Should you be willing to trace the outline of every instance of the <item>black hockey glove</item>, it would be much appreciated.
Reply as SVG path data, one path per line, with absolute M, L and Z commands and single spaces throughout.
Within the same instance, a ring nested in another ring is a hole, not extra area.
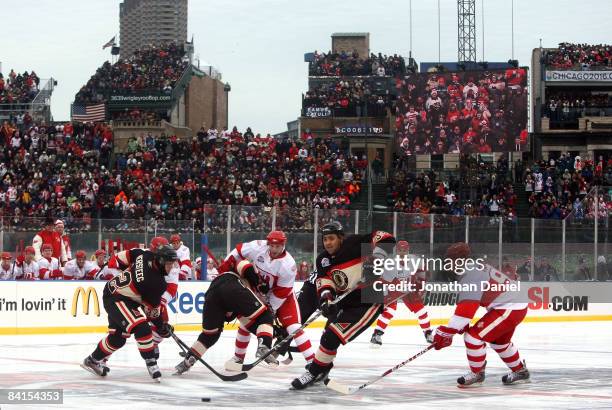
M 157 327 L 157 333 L 163 338 L 169 338 L 173 332 L 174 330 L 173 326 L 168 323 L 164 323 Z
M 256 287 L 257 291 L 263 295 L 265 295 L 269 292 L 270 288 L 268 284 L 264 282 L 260 282 Z
M 334 293 L 329 290 L 324 290 L 319 301 L 320 305 L 320 309 L 323 315 L 327 318 L 333 317 L 337 315 L 338 311 L 338 306 L 331 302 L 335 297 Z

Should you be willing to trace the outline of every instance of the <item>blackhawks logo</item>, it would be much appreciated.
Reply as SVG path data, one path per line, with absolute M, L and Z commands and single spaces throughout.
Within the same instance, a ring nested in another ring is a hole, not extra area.
M 341 270 L 335 270 L 331 272 L 331 276 L 333 281 L 336 286 L 337 290 L 342 291 L 348 290 L 347 289 L 349 284 L 349 280 L 347 275 L 346 274 L 346 273 Z

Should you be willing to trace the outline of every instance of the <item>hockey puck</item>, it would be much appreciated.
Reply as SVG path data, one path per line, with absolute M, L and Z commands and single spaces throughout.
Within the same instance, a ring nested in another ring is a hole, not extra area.
M 211 398 L 209 397 L 202 397 L 201 400 L 203 402 L 210 402 L 211 400 Z

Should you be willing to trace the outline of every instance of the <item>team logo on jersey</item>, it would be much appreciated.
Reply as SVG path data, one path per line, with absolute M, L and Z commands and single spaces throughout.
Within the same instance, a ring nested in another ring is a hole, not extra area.
M 331 275 L 332 279 L 338 290 L 343 291 L 347 289 L 348 287 L 349 281 L 348 277 L 344 271 L 340 270 L 332 270 Z
M 321 261 L 321 265 L 322 267 L 326 267 L 330 266 L 330 262 L 328 258 L 323 258 Z
M 259 256 L 257 259 L 258 262 L 263 263 L 264 261 L 264 260 L 263 256 Z

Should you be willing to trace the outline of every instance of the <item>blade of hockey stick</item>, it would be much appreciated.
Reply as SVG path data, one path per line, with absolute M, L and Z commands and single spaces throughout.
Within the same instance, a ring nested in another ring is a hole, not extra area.
M 331 389 L 345 395 L 352 394 L 374 383 L 419 357 L 434 347 L 435 345 L 431 344 L 425 348 L 408 359 L 387 370 L 379 376 L 367 382 L 355 387 L 353 387 L 337 382 L 333 379 L 329 379 L 325 381 L 326 386 Z
M 214 374 L 223 381 L 229 381 L 233 382 L 242 380 L 247 378 L 248 374 L 244 372 L 233 375 L 224 375 L 218 372 L 200 357 L 188 346 L 171 330 L 171 336 L 183 351 L 185 353 L 189 352 L 200 362 Z

